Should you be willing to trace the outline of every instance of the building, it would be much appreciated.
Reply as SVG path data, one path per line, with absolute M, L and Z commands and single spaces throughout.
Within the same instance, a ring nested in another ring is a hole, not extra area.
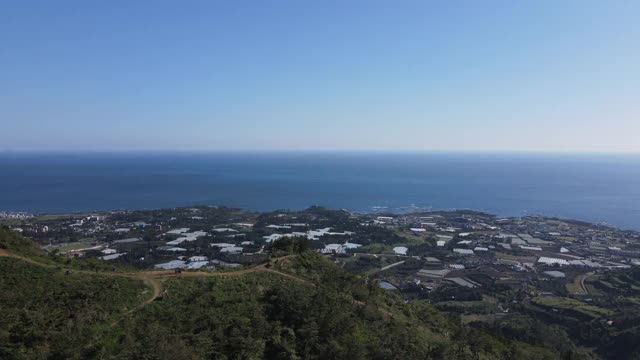
M 453 251 L 454 253 L 458 253 L 464 255 L 473 255 L 475 251 L 468 249 L 454 248 Z
M 566 266 L 570 264 L 569 261 L 563 259 L 546 257 L 541 257 L 538 259 L 538 263 L 541 263 L 549 265 L 556 265 Z
M 566 277 L 564 273 L 559 271 L 545 271 L 544 274 L 549 276 L 553 278 L 564 278 Z

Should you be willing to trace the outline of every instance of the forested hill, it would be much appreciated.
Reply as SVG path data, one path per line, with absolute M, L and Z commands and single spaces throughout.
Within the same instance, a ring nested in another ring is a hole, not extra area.
M 67 271 L 65 264 L 38 254 L 38 250 L 27 240 L 3 228 L 0 232 L 0 308 L 0 359 L 119 359 L 128 358 L 151 359 L 463 359 L 543 359 L 570 358 L 572 354 L 558 354 L 546 349 L 500 339 L 462 325 L 426 304 L 406 304 L 397 296 L 381 290 L 375 285 L 340 269 L 317 253 L 309 252 L 276 259 L 257 268 L 222 272 L 185 272 L 179 276 L 165 272 L 127 272 L 123 270 L 104 272 L 99 269 Z M 161 289 L 164 297 L 156 297 Z

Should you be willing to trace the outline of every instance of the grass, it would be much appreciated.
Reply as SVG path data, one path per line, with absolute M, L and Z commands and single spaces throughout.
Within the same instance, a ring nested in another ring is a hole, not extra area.
M 581 286 L 582 279 L 586 277 L 586 274 L 582 274 L 575 277 L 572 282 L 568 282 L 565 286 L 568 292 L 572 294 L 584 294 L 583 290 Z
M 640 297 L 626 297 L 625 299 L 635 304 L 640 305 Z
M 394 254 L 392 248 L 397 245 L 392 246 L 377 243 L 375 244 L 366 245 L 360 248 L 358 252 L 362 252 L 372 254 Z
M 468 324 L 474 322 L 492 322 L 496 320 L 497 316 L 496 314 L 462 314 L 461 316 L 460 314 L 460 319 L 463 324 Z
M 116 277 L 99 274 L 94 276 L 72 272 L 68 274 L 61 270 L 33 265 L 18 259 L 2 257 L 0 261 L 0 288 L 10 290 L 0 292 L 0 303 L 2 307 L 0 314 L 0 322 L 2 326 L 0 333 L 0 358 L 32 359 L 41 358 L 80 359 L 93 357 L 88 354 L 80 354 L 79 349 L 85 349 L 107 328 L 111 322 L 137 306 L 148 298 L 148 289 L 141 281 L 122 277 Z
M 538 297 L 532 300 L 534 303 L 541 306 L 550 307 L 565 310 L 575 311 L 594 318 L 611 315 L 615 312 L 611 310 L 598 307 L 593 305 L 589 305 L 577 300 L 569 298 L 551 296 L 549 297 Z
M 404 244 L 404 246 L 420 245 L 429 241 L 430 234 L 428 233 L 424 233 L 424 235 L 418 235 L 412 232 L 404 232 L 396 229 L 395 234 L 407 240 Z
M 57 249 L 61 252 L 65 252 L 73 250 L 78 250 L 87 248 L 92 247 L 90 244 L 82 243 L 77 242 L 79 243 L 70 243 L 62 246 L 56 247 L 52 247 L 49 249 Z

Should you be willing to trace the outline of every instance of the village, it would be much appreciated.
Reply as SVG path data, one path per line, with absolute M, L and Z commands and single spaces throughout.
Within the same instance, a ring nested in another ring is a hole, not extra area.
M 13 229 L 33 239 L 52 255 L 73 258 L 92 258 L 103 263 L 114 263 L 140 269 L 157 269 L 187 271 L 246 267 L 261 263 L 270 258 L 272 245 L 283 238 L 306 239 L 310 249 L 319 252 L 346 269 L 386 290 L 400 293 L 405 300 L 431 303 L 443 310 L 461 314 L 464 321 L 492 321 L 511 312 L 551 313 L 555 316 L 577 315 L 590 319 L 612 316 L 612 294 L 626 295 L 635 300 L 640 291 L 635 284 L 628 292 L 611 279 L 611 275 L 640 265 L 640 233 L 576 221 L 536 216 L 508 218 L 472 211 L 424 211 L 399 214 L 383 213 L 361 213 L 312 207 L 303 211 L 277 211 L 262 213 L 215 206 L 196 206 L 187 208 L 135 211 L 116 211 L 85 214 L 7 216 Z

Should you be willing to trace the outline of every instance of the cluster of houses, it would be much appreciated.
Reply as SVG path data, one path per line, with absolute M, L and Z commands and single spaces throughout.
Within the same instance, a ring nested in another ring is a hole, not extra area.
M 411 214 L 395 216 L 377 216 L 369 224 L 406 232 L 433 242 L 435 246 L 425 254 L 425 247 L 420 247 L 417 254 L 411 246 L 400 246 L 393 248 L 394 254 L 412 256 L 426 261 L 425 268 L 416 272 L 414 280 L 404 279 L 415 286 L 415 282 L 421 282 L 423 286 L 436 286 L 443 283 L 452 283 L 471 288 L 484 286 L 466 275 L 480 272 L 494 281 L 518 285 L 531 276 L 552 279 L 564 279 L 566 275 L 562 268 L 571 267 L 578 268 L 571 274 L 598 270 L 617 269 L 640 265 L 640 243 L 636 232 L 626 232 L 611 228 L 592 226 L 539 217 L 523 218 L 493 218 L 482 215 L 445 213 L 425 216 Z M 393 273 L 385 281 L 397 287 L 402 280 L 393 278 Z

